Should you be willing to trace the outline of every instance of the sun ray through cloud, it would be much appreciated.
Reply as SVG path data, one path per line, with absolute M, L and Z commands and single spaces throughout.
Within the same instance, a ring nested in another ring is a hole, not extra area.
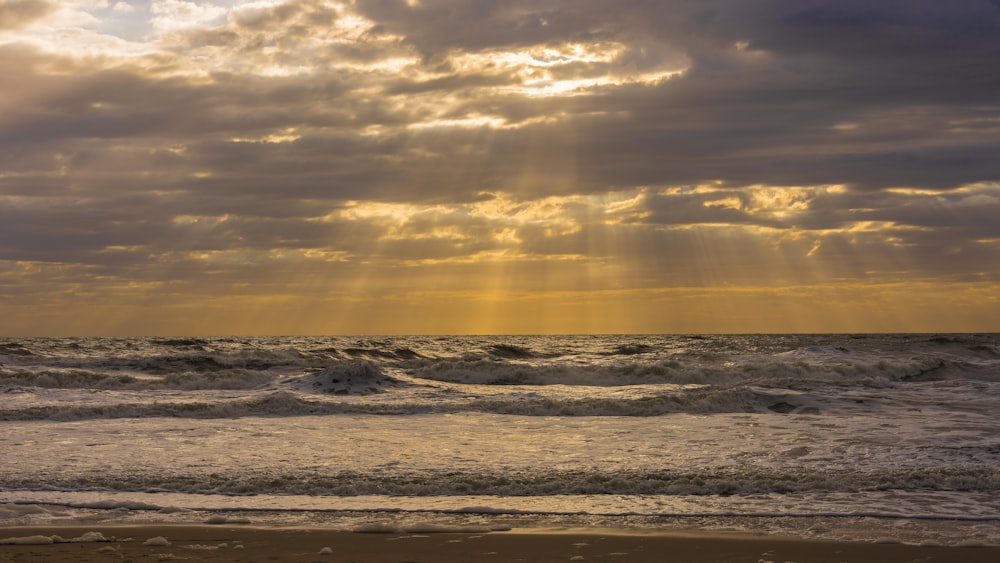
M 996 83 L 993 34 L 1000 8 L 973 0 L 953 8 L 831 7 L 812 2 L 760 11 L 728 0 L 711 9 L 686 2 L 639 3 L 620 9 L 601 2 L 526 2 L 243 0 L 0 1 L 0 297 L 6 309 L 2 329 L 11 333 L 94 332 L 572 332 L 925 330 L 941 319 L 969 330 L 994 329 L 1000 248 Z

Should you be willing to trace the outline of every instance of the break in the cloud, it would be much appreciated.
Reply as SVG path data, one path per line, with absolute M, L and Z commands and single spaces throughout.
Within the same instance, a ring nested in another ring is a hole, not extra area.
M 657 0 L 506 0 L 66 1 L 0 0 L 0 334 L 238 333 L 997 330 L 1000 313 L 1000 73 L 1000 2 Z

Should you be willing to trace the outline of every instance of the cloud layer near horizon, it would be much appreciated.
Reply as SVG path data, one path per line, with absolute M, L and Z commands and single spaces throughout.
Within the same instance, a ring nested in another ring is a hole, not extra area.
M 827 1 L 367 0 L 209 1 L 0 0 L 0 303 L 6 311 L 0 333 L 213 333 L 867 330 L 997 330 L 1000 246 L 1000 1 L 971 0 L 943 3 Z

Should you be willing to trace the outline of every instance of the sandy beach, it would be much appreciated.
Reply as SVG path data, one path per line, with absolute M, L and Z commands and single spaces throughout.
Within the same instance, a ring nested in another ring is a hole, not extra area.
M 467 561 L 528 562 L 605 561 L 628 563 L 674 561 L 699 562 L 779 562 L 937 562 L 990 563 L 1000 560 L 1000 547 L 941 547 L 878 543 L 826 542 L 753 535 L 688 532 L 633 532 L 625 530 L 563 530 L 412 534 L 358 533 L 324 529 L 188 525 L 162 526 L 0 527 L 0 561 L 96 562 L 101 561 L 182 561 L 267 562 L 278 561 L 402 563 L 407 562 L 463 562 Z

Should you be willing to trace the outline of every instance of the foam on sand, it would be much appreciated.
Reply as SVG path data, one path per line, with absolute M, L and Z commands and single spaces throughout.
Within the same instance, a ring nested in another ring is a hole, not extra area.
M 0 538 L 0 545 L 46 545 L 66 543 L 83 543 L 106 542 L 116 541 L 112 538 L 107 538 L 101 532 L 88 531 L 77 537 L 69 539 L 65 539 L 58 534 L 49 536 L 37 534 L 29 536 L 5 538 Z

